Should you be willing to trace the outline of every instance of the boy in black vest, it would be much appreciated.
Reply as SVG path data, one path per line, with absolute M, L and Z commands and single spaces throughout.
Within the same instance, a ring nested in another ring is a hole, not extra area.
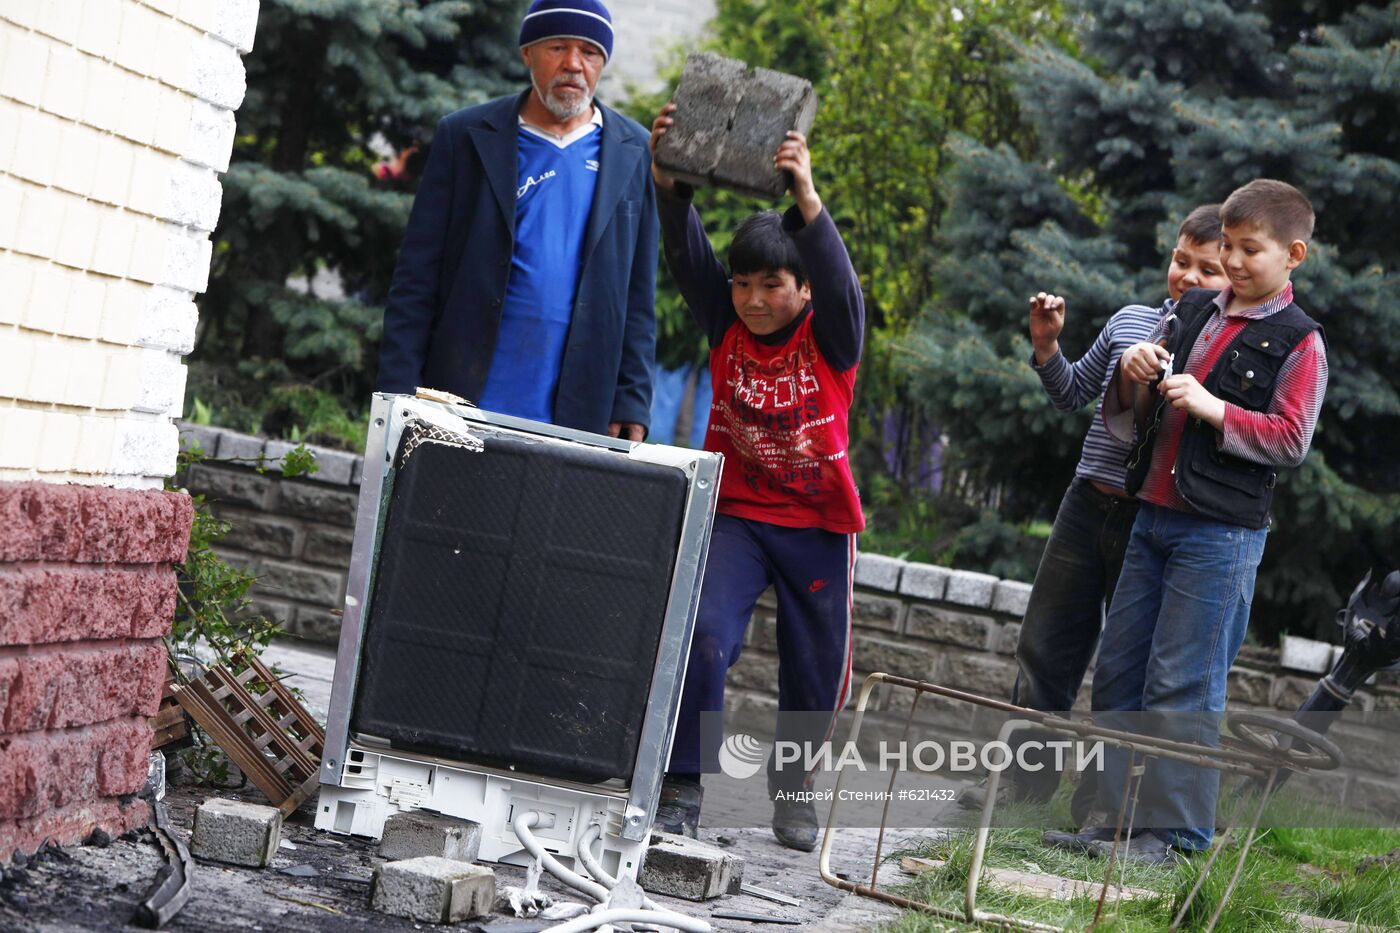
M 1278 468 L 1299 466 L 1307 453 L 1326 387 L 1327 365 L 1322 328 L 1296 305 L 1289 274 L 1306 259 L 1315 216 L 1302 193 L 1284 182 L 1259 179 L 1235 191 L 1223 205 L 1221 260 L 1231 283 L 1222 290 L 1191 289 L 1145 342 L 1127 349 L 1106 391 L 1103 415 L 1111 433 L 1135 443 L 1128 458 L 1127 490 L 1141 502 L 1100 645 L 1092 699 L 1096 722 L 1183 741 L 1214 744 L 1225 703 L 1227 675 L 1244 637 Z M 1153 864 L 1172 861 L 1175 851 L 1200 851 L 1212 842 L 1219 771 L 1156 758 L 1147 763 L 1134 826 L 1148 829 L 1131 840 L 1130 856 Z M 1108 748 L 1095 808 L 1117 821 L 1129 759 L 1128 750 Z M 1113 829 L 1090 826 L 1076 834 L 1046 833 L 1046 843 L 1104 853 L 1112 846 Z

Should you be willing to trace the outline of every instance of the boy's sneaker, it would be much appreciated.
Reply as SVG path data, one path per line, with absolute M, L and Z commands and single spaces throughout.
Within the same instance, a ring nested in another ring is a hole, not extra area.
M 795 801 L 780 799 L 774 801 L 772 828 L 777 841 L 785 847 L 810 853 L 817 845 L 818 827 L 814 803 L 810 801 Z
M 698 825 L 704 788 L 697 782 L 667 778 L 663 782 L 653 828 L 663 832 L 697 839 Z

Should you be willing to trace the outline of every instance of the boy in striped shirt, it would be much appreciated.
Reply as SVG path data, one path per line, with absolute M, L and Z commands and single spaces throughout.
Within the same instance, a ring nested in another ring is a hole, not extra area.
M 1103 635 L 1092 689 L 1095 721 L 1181 741 L 1214 744 L 1225 704 L 1228 673 L 1244 637 L 1278 469 L 1299 466 L 1308 451 L 1329 374 L 1322 328 L 1295 303 L 1290 274 L 1306 257 L 1315 219 L 1311 205 L 1298 190 L 1283 182 L 1261 178 L 1235 191 L 1223 205 L 1221 258 L 1230 282 L 1220 291 L 1189 290 L 1148 338 L 1125 352 L 1105 394 L 1102 414 L 1111 434 L 1136 440 L 1128 461 L 1127 487 L 1141 502 Z M 1219 771 L 1161 759 L 1147 761 L 1134 823 L 1147 829 L 1131 841 L 1132 857 L 1148 863 L 1169 863 L 1177 852 L 1201 851 L 1212 842 Z M 1097 809 L 1118 814 L 1130 757 L 1125 749 L 1108 748 L 1098 783 Z M 1103 854 L 1112 843 L 1112 829 L 1091 827 L 1064 840 Z
M 1060 505 L 1035 578 L 1016 648 L 1018 671 L 1011 702 L 1051 713 L 1071 710 L 1094 651 L 1119 571 L 1138 504 L 1124 489 L 1126 459 L 1130 445 L 1109 434 L 1096 412 L 1085 438 L 1075 476 Z M 1168 299 L 1160 307 L 1131 304 L 1113 314 L 1087 353 L 1072 364 L 1063 356 L 1058 341 L 1065 319 L 1065 299 L 1042 292 L 1030 299 L 1029 331 L 1035 353 L 1030 361 L 1055 409 L 1064 412 L 1076 411 L 1101 398 L 1124 350 L 1146 338 L 1188 289 L 1221 287 L 1227 283 L 1219 258 L 1221 228 L 1218 203 L 1196 207 L 1180 225 L 1167 274 Z M 1011 769 L 1001 782 L 1010 796 L 1040 803 L 1051 798 L 1061 778 L 1049 759 L 1039 760 L 1028 747 L 1025 756 L 1041 765 L 1040 770 Z M 1092 779 L 1081 782 L 1071 809 L 1077 822 L 1084 822 L 1095 791 Z M 964 808 L 979 808 L 985 798 L 972 789 L 958 797 Z

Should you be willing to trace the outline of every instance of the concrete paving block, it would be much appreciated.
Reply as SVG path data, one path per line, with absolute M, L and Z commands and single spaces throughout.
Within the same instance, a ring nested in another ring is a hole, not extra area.
M 782 198 L 791 181 L 772 167 L 773 156 L 789 129 L 807 133 L 815 119 L 817 99 L 811 83 L 801 78 L 763 68 L 751 68 L 742 62 L 706 52 L 688 56 L 674 99 L 677 105 L 676 122 L 657 145 L 656 164 L 682 180 L 694 184 L 713 184 L 761 197 Z
M 855 581 L 856 585 L 893 592 L 898 589 L 901 574 L 907 564 L 902 560 L 875 554 L 859 553 L 855 571 Z
M 495 901 L 495 877 L 491 868 L 434 856 L 424 856 L 405 860 L 383 863 L 375 868 L 371 888 L 371 907 L 383 913 L 430 923 L 453 923 L 490 914 Z
M 995 587 L 1000 582 L 999 578 L 989 574 L 955 570 L 950 572 L 944 600 L 960 605 L 987 608 L 991 606 Z
M 1280 654 L 1280 665 L 1287 669 L 1316 673 L 1325 673 L 1331 668 L 1333 649 L 1331 644 L 1301 637 L 1285 635 L 1282 639 Z
M 899 590 L 901 594 L 929 600 L 940 600 L 944 598 L 947 582 L 951 572 L 947 568 L 921 563 L 907 563 L 904 568 L 899 580 Z
M 308 477 L 314 481 L 338 485 L 350 485 L 356 462 L 359 458 L 352 454 L 318 447 L 312 449 L 319 470 Z
M 218 456 L 217 452 L 222 431 L 215 427 L 184 422 L 180 422 L 179 427 L 180 446 L 182 450 L 188 450 L 197 444 L 206 458 L 213 458 Z
M 698 901 L 708 900 L 737 890 L 742 881 L 744 859 L 717 847 L 686 837 L 654 832 L 638 880 L 644 890 L 651 893 Z
M 481 826 L 477 822 L 424 811 L 410 811 L 392 814 L 385 822 L 379 846 L 379 855 L 390 862 L 424 856 L 435 856 L 463 862 L 475 862 L 479 852 L 481 837 Z
M 1020 617 L 1024 616 L 1032 588 L 1030 584 L 1020 582 L 1003 580 L 997 583 L 994 590 L 992 605 L 994 611 Z
M 200 859 L 261 868 L 269 864 L 280 843 L 282 820 L 281 812 L 273 807 L 215 797 L 204 802 L 196 811 L 190 848 L 192 854 Z
M 698 53 L 687 56 L 679 84 L 673 97 L 677 107 L 674 124 L 657 144 L 655 162 L 669 173 L 691 184 L 708 185 L 723 152 L 731 118 L 743 94 L 747 67 L 743 62 L 710 53 Z
M 265 440 L 260 437 L 229 431 L 223 431 L 220 441 L 220 459 L 231 459 L 241 461 L 251 461 L 248 465 L 255 466 L 262 455 L 264 450 Z

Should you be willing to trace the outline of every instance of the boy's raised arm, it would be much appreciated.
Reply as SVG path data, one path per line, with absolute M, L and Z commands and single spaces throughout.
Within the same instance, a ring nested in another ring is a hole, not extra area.
M 718 259 L 691 198 L 692 188 L 671 177 L 657 167 L 653 158 L 652 170 L 664 252 L 668 266 L 692 316 L 706 334 L 710 347 L 718 345 L 729 327 L 736 319 L 731 298 L 728 275 Z M 675 105 L 669 102 L 653 122 L 649 145 L 654 155 L 656 143 L 672 124 Z
M 839 232 L 817 193 L 812 179 L 810 157 L 805 136 L 791 130 L 775 156 L 775 167 L 792 174 L 794 205 L 784 214 L 783 222 L 797 247 L 811 288 L 813 309 L 812 324 L 813 334 L 823 355 L 832 366 L 841 371 L 852 369 L 861 359 L 864 328 L 864 303 L 859 281 Z

